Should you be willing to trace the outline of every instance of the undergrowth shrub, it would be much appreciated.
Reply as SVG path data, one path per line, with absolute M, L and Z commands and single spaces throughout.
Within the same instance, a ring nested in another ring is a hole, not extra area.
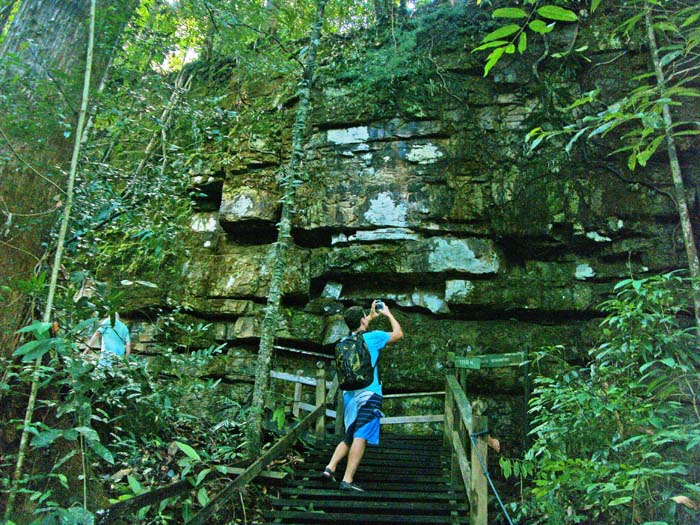
M 698 395 L 700 384 L 697 328 L 683 325 L 689 288 L 694 283 L 675 272 L 642 279 L 626 279 L 615 286 L 616 295 L 602 305 L 607 315 L 603 322 L 601 342 L 590 351 L 590 361 L 583 367 L 570 364 L 564 357 L 566 348 L 549 348 L 539 353 L 534 365 L 554 364 L 558 374 L 537 377 L 529 408 L 532 424 L 532 443 L 523 460 L 501 460 L 505 475 L 510 476 L 515 471 L 528 483 L 519 505 L 511 505 L 520 523 L 551 525 L 582 523 L 589 524 L 643 524 L 648 525 L 697 524 L 700 516 L 700 411 Z

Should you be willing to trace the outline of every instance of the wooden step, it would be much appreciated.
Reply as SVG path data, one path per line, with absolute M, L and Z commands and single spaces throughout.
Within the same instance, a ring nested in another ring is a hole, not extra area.
M 363 513 L 358 505 L 358 512 L 333 513 L 289 510 L 263 513 L 268 523 L 302 524 L 325 523 L 347 524 L 389 523 L 393 524 L 412 523 L 426 524 L 430 523 L 443 524 L 468 524 L 468 516 L 457 516 L 453 517 L 420 515 L 412 515 L 407 513 L 393 514 L 383 514 Z
M 295 487 L 286 485 L 280 488 L 279 493 L 286 496 L 292 496 L 298 498 L 315 498 L 324 500 L 337 499 L 344 499 L 356 497 L 360 500 L 413 501 L 435 501 L 448 502 L 453 501 L 464 502 L 465 498 L 464 494 L 457 491 L 442 490 L 435 492 L 430 492 L 416 493 L 404 491 L 393 491 L 385 490 L 373 492 L 367 492 L 355 495 L 346 491 L 341 491 L 336 488 L 323 488 Z
M 345 498 L 329 500 L 310 500 L 294 498 L 277 498 L 270 500 L 273 508 L 286 508 L 291 511 L 297 507 L 303 507 L 307 511 L 311 509 L 320 510 L 327 512 L 340 512 L 362 508 L 363 512 L 392 513 L 408 511 L 414 514 L 443 515 L 453 512 L 466 512 L 464 505 L 442 501 L 434 502 L 396 501 L 375 500 L 371 501 L 352 498 Z
M 379 447 L 368 447 L 354 479 L 366 492 L 340 491 L 337 484 L 321 478 L 320 474 L 330 458 L 337 444 L 333 439 L 317 443 L 315 447 L 305 453 L 304 461 L 295 466 L 295 471 L 275 492 L 278 496 L 269 498 L 269 508 L 265 512 L 266 523 L 301 524 L 328 523 L 344 524 L 371 523 L 421 523 L 468 524 L 468 508 L 464 491 L 454 488 L 450 473 L 450 459 L 440 436 L 408 436 L 383 434 Z M 341 478 L 346 463 L 340 462 L 336 476 Z

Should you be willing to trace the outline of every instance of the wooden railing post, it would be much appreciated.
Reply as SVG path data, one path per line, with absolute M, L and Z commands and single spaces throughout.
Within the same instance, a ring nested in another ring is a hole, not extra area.
M 341 438 L 344 434 L 345 429 L 344 426 L 344 396 L 343 392 L 339 390 L 337 393 L 336 406 L 335 433 L 336 437 Z
M 486 475 L 481 465 L 482 461 L 487 468 L 488 438 L 488 418 L 485 416 L 473 414 L 473 428 L 475 439 L 471 439 L 471 465 L 470 504 L 470 525 L 487 525 L 488 521 L 487 499 L 488 485 Z
M 300 413 L 300 404 L 302 400 L 302 383 L 296 381 L 294 389 L 294 396 L 292 408 L 292 413 L 294 417 L 298 417 Z M 298 370 L 297 373 L 298 377 L 303 375 L 303 370 Z
M 460 475 L 458 458 L 454 446 L 453 441 L 459 434 L 454 432 L 461 426 L 455 423 L 455 416 L 454 397 L 451 386 L 446 381 L 445 394 L 444 429 L 443 442 L 445 447 L 449 447 L 450 453 L 450 481 L 453 486 L 461 479 Z M 446 362 L 446 376 L 455 376 L 455 370 L 451 361 Z
M 317 436 L 322 437 L 325 433 L 325 418 L 326 388 L 326 377 L 325 364 L 321 361 L 317 361 L 316 384 L 316 398 L 315 402 L 316 406 L 323 406 L 324 409 L 316 422 L 315 432 Z

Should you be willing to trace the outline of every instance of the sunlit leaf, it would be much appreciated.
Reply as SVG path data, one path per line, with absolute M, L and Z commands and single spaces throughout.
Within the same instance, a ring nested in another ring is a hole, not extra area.
M 524 31 L 520 34 L 518 42 L 518 51 L 521 55 L 527 48 L 527 35 Z
M 546 24 L 543 20 L 534 20 L 529 23 L 528 26 L 532 31 L 541 34 L 546 34 L 552 31 L 554 26 L 550 24 L 550 25 Z
M 485 36 L 482 40 L 483 43 L 489 42 L 494 40 L 498 40 L 513 34 L 521 29 L 519 25 L 515 24 L 508 24 L 493 31 Z
M 492 17 L 497 18 L 527 18 L 528 14 L 523 9 L 512 7 L 507 8 L 501 8 L 497 9 L 493 12 Z
M 578 16 L 574 12 L 564 8 L 558 6 L 548 5 L 547 6 L 543 6 L 538 9 L 537 13 L 544 18 L 557 21 L 561 21 L 572 22 L 578 20 Z

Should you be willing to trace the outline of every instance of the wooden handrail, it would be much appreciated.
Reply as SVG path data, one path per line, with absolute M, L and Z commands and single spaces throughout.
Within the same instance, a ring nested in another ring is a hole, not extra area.
M 487 451 L 485 431 L 487 426 L 487 418 L 473 413 L 471 405 L 462 387 L 456 377 L 449 372 L 446 377 L 445 416 L 445 443 L 451 448 L 453 456 L 453 476 L 459 471 L 469 503 L 470 515 L 469 521 L 470 525 L 487 525 L 488 514 L 487 505 L 487 494 L 488 490 L 486 476 L 481 466 L 481 461 L 486 461 Z M 458 430 L 457 421 L 461 421 L 466 432 L 471 453 L 468 459 L 463 437 Z M 458 416 L 454 413 L 455 406 Z
M 202 509 L 185 524 L 188 525 L 203 525 L 210 518 L 224 507 L 246 484 L 254 479 L 264 468 L 290 448 L 301 434 L 311 427 L 325 410 L 325 404 L 322 404 L 303 419 L 297 425 L 262 456 L 252 464 L 217 495 Z
M 447 385 L 454 401 L 459 411 L 460 417 L 470 437 L 473 433 L 473 425 L 472 421 L 473 417 L 471 405 L 468 400 L 463 390 L 459 384 L 455 376 L 451 375 L 447 375 Z

